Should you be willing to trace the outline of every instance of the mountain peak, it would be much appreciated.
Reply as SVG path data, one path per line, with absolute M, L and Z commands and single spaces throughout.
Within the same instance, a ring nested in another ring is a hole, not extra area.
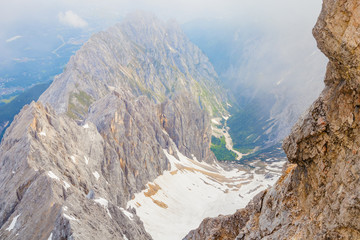
M 160 24 L 163 22 L 154 14 L 150 12 L 142 11 L 138 10 L 130 13 L 126 15 L 122 22 L 124 24 L 133 24 L 138 25 L 140 21 L 143 25 L 152 25 L 153 23 Z
M 203 163 L 202 172 L 215 162 L 215 155 L 210 151 L 211 131 L 210 114 L 221 114 L 226 111 L 223 106 L 227 98 L 217 82 L 217 76 L 206 56 L 179 31 L 175 28 L 169 29 L 167 24 L 150 14 L 136 13 L 126 18 L 124 22 L 92 36 L 70 60 L 62 74 L 56 77 L 51 85 L 41 96 L 38 102 L 24 108 L 7 130 L 0 146 L 0 207 L 0 236 L 21 239 L 68 239 L 73 238 L 96 239 L 151 239 L 133 208 L 141 205 L 127 206 L 128 202 L 165 172 L 176 168 L 180 172 L 191 163 Z M 167 204 L 150 196 L 155 207 L 166 208 Z M 214 170 L 223 175 L 218 166 L 212 168 L 208 174 L 212 176 Z M 186 174 L 180 174 L 172 181 L 176 183 Z M 179 164 L 180 157 L 187 163 L 183 166 Z M 193 174 L 196 179 L 201 175 Z
M 54 82 L 50 87 L 40 98 L 41 102 L 50 104 L 59 113 L 66 113 L 76 119 L 81 119 L 85 117 L 90 104 L 115 89 L 121 92 L 130 92 L 135 96 L 146 95 L 156 103 L 163 102 L 167 97 L 171 99 L 175 92 L 187 91 L 191 92 L 196 102 L 205 107 L 210 114 L 220 114 L 225 112 L 223 105 L 226 98 L 219 92 L 224 92 L 218 84 L 217 75 L 208 59 L 183 33 L 175 28 L 172 22 L 170 30 L 165 23 L 151 14 L 141 12 L 137 12 L 130 15 L 121 23 L 95 35 L 72 57 L 63 74 L 55 78 Z

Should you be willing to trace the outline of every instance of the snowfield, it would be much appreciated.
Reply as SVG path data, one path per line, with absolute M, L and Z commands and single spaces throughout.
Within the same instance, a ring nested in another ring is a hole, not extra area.
M 146 231 L 156 240 L 162 240 L 181 239 L 191 230 L 198 227 L 202 220 L 207 217 L 215 217 L 221 214 L 225 215 L 234 213 L 237 209 L 245 207 L 250 200 L 259 192 L 274 184 L 280 175 L 277 168 L 277 172 L 270 171 L 271 177 L 265 178 L 265 173 L 259 174 L 256 168 L 250 170 L 242 169 L 235 169 L 231 171 L 226 171 L 217 164 L 211 165 L 188 158 L 176 150 L 179 160 L 165 150 L 164 151 L 171 165 L 171 171 L 166 171 L 152 182 L 147 184 L 147 189 L 139 193 L 135 194 L 135 198 L 128 202 L 127 207 L 132 207 L 136 209 L 137 214 L 144 223 Z

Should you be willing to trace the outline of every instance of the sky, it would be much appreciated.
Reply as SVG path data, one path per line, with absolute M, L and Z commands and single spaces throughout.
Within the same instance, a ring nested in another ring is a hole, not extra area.
M 24 22 L 49 22 L 54 23 L 58 21 L 70 27 L 87 27 L 88 23 L 99 19 L 110 22 L 120 18 L 132 11 L 143 10 L 152 12 L 164 19 L 175 18 L 179 23 L 183 23 L 201 18 L 225 18 L 234 19 L 234 21 L 255 21 L 265 25 L 271 24 L 281 26 L 287 26 L 293 24 L 303 25 L 315 22 L 316 18 L 319 13 L 321 5 L 321 0 L 170 0 L 65 0 L 2 0 L 0 3 L 0 29 L 5 30 L 16 24 Z
M 35 51 L 45 49 L 53 49 L 55 44 L 62 43 L 57 36 L 60 31 L 64 37 L 64 29 L 70 31 L 66 36 L 68 40 L 74 33 L 86 32 L 88 37 L 93 33 L 106 28 L 120 21 L 129 13 L 139 10 L 153 13 L 163 20 L 174 19 L 182 25 L 199 19 L 218 20 L 234 25 L 241 24 L 256 28 L 262 28 L 264 32 L 268 31 L 272 35 L 290 35 L 298 32 L 306 34 L 312 40 L 311 31 L 321 10 L 321 0 L 170 0 L 49 0 L 0 0 L 0 62 L 5 62 L 9 59 L 24 57 L 23 51 L 31 40 L 31 48 Z M 52 33 L 44 33 L 50 29 Z
M 274 31 L 297 28 L 301 29 L 304 28 L 309 29 L 308 34 L 311 34 L 311 29 L 315 22 L 321 8 L 321 0 L 170 0 L 58 0 L 0 0 L 0 51 L 3 56 L 11 55 L 8 48 L 8 43 L 13 42 L 24 37 L 23 29 L 36 29 L 56 27 L 60 27 L 77 30 L 98 31 L 106 28 L 118 22 L 129 13 L 138 10 L 151 12 L 164 20 L 173 19 L 182 24 L 199 19 L 224 19 L 235 24 L 239 23 L 252 24 Z
M 314 88 L 312 84 L 316 81 L 322 83 L 323 72 L 318 73 L 318 69 L 323 69 L 326 59 L 316 60 L 314 64 L 302 59 L 314 59 L 312 54 L 317 51 L 315 42 L 312 36 L 311 31 L 321 10 L 322 0 L 30 0 L 0 0 L 0 63 L 22 56 L 27 43 L 32 39 L 32 49 L 41 50 L 47 45 L 52 50 L 63 41 L 56 35 L 60 33 L 64 36 L 64 30 L 68 29 L 67 39 L 71 38 L 71 34 L 82 32 L 92 33 L 111 26 L 125 17 L 128 13 L 139 10 L 151 12 L 163 20 L 174 19 L 181 24 L 203 19 L 211 20 L 218 19 L 226 23 L 260 29 L 263 34 L 262 39 L 248 46 L 248 55 L 243 54 L 244 58 L 248 57 L 246 64 L 235 59 L 233 65 L 227 73 L 239 83 L 246 81 L 251 81 L 255 87 L 268 91 L 269 85 L 274 86 L 279 89 L 287 83 L 289 87 L 294 86 L 297 90 L 304 85 L 303 80 L 317 78 L 310 82 L 307 88 L 303 88 L 306 96 L 308 87 Z M 308 65 L 314 66 L 319 63 L 319 67 L 310 72 L 305 70 Z M 317 91 L 311 96 L 317 96 L 318 91 L 323 86 L 318 84 Z M 30 38 L 31 34 L 40 36 L 40 38 Z M 47 35 L 43 32 L 52 29 L 51 33 Z M 52 33 L 52 44 L 48 43 L 50 39 Z M 297 102 L 302 96 L 294 98 Z M 238 34 L 244 34 L 240 30 Z M 16 53 L 20 49 L 20 53 Z M 286 77 L 287 81 L 283 81 Z

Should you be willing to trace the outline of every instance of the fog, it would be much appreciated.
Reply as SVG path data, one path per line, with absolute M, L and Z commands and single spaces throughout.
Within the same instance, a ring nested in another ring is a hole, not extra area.
M 248 49 L 240 54 L 242 59 L 247 57 L 252 61 L 266 61 L 272 59 L 273 63 L 266 67 L 272 71 L 278 70 L 277 66 L 287 65 L 297 59 L 302 53 L 307 51 L 315 45 L 310 32 L 321 9 L 321 0 L 204 0 L 122 0 L 34 0 L 30 1 L 24 0 L 15 0 L 11 1 L 0 1 L 0 49 L 1 55 L 0 59 L 27 57 L 22 48 L 30 48 L 25 45 L 31 43 L 27 35 L 45 35 L 39 39 L 33 40 L 31 48 L 41 51 L 45 48 L 55 48 L 50 41 L 61 41 L 54 39 L 57 31 L 69 31 L 69 35 L 85 32 L 89 35 L 95 32 L 108 27 L 119 21 L 130 12 L 138 10 L 148 11 L 165 20 L 174 19 L 181 24 L 185 24 L 201 19 L 217 21 L 234 26 L 234 37 L 245 38 L 240 30 L 250 28 L 260 33 L 257 40 L 252 44 L 248 44 Z M 247 66 L 235 59 L 231 59 L 233 65 L 228 68 L 233 73 L 241 68 L 244 73 L 242 79 L 246 79 L 247 72 L 244 68 L 255 70 L 251 65 Z M 234 53 L 238 54 L 239 46 L 234 46 Z M 18 41 L 24 42 L 21 46 L 16 45 Z M 233 44 L 240 44 L 234 39 Z M 54 30 L 45 34 L 48 29 Z M 241 41 L 240 45 L 245 45 Z
M 293 29 L 307 29 L 309 34 L 312 26 L 315 22 L 321 6 L 321 0 L 221 0 L 174 0 L 170 1 L 166 0 L 34 0 L 30 1 L 25 0 L 0 1 L 0 61 L 17 57 L 23 54 L 19 48 L 13 46 L 18 40 L 31 42 L 26 37 L 25 31 L 38 35 L 51 28 L 57 31 L 57 28 L 87 32 L 90 34 L 110 26 L 119 21 L 130 12 L 138 10 L 151 12 L 164 20 L 173 19 L 183 24 L 199 19 L 207 19 L 224 20 L 235 25 L 239 23 L 255 26 L 273 32 L 278 31 L 282 32 Z M 51 45 L 50 39 L 43 38 L 35 42 L 41 46 L 30 46 L 34 49 L 42 50 L 42 46 Z M 12 40 L 17 36 L 24 37 Z
M 173 18 L 182 23 L 201 18 L 228 18 L 237 21 L 254 21 L 266 26 L 270 25 L 285 26 L 289 26 L 293 23 L 297 23 L 297 27 L 306 26 L 313 23 L 320 10 L 321 4 L 321 0 L 224 0 L 173 0 L 171 1 L 165 0 L 60 0 L 14 0 L 10 1 L 1 1 L 0 6 L 0 24 L 1 34 L 15 24 L 32 22 L 43 23 L 57 23 L 59 14 L 70 11 L 85 21 L 91 22 L 101 19 L 105 22 L 109 20 L 114 21 L 119 20 L 129 12 L 137 10 L 149 11 L 164 19 Z
M 15 59 L 25 61 L 49 53 L 54 61 L 57 49 L 67 42 L 79 44 L 87 39 L 92 34 L 121 21 L 128 13 L 139 10 L 153 13 L 163 20 L 174 19 L 185 28 L 190 37 L 209 56 L 218 72 L 221 80 L 227 84 L 244 103 L 265 93 L 276 99 L 274 106 L 269 110 L 272 118 L 282 119 L 284 123 L 282 138 L 299 114 L 304 111 L 317 96 L 323 87 L 322 80 L 325 69 L 326 60 L 317 49 L 311 31 L 321 10 L 322 0 L 174 0 L 31 0 L 0 1 L 0 74 L 6 74 Z

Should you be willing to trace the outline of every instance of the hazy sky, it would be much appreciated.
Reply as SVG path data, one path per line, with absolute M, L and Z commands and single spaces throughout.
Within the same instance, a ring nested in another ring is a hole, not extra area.
M 78 23 L 77 27 L 88 27 L 87 22 L 91 23 L 94 19 L 102 19 L 108 21 L 119 19 L 127 13 L 136 10 L 143 10 L 152 12 L 162 18 L 174 18 L 181 23 L 200 18 L 229 18 L 238 21 L 245 21 L 247 20 L 259 22 L 265 25 L 270 24 L 282 26 L 288 26 L 292 24 L 298 25 L 313 24 L 320 10 L 321 4 L 321 0 L 30 0 L 2 0 L 0 3 L 0 31 L 22 22 L 52 22 L 59 21 L 66 24 L 71 22 Z
M 44 33 L 42 29 L 48 30 L 53 29 L 53 38 L 60 27 L 71 30 L 82 30 L 92 33 L 108 27 L 121 20 L 126 14 L 138 10 L 151 12 L 164 20 L 175 19 L 181 24 L 200 19 L 220 19 L 224 22 L 235 25 L 240 24 L 254 28 L 261 28 L 274 34 L 278 31 L 282 34 L 286 32 L 303 32 L 311 37 L 311 30 L 315 23 L 321 8 L 321 0 L 0 0 L 0 62 L 14 57 L 21 50 L 15 49 L 16 43 L 30 41 L 29 34 L 39 36 Z M 43 46 L 50 45 L 50 37 L 44 36 L 35 48 L 34 44 L 39 40 L 33 41 L 31 48 L 42 50 Z

